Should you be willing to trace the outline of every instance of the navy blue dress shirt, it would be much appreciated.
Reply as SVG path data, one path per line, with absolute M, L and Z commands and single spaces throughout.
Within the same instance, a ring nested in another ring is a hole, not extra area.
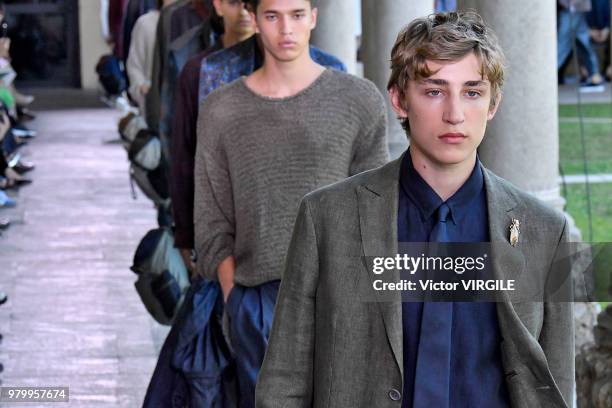
M 473 302 L 454 302 L 453 307 L 449 400 L 452 407 L 462 408 L 487 406 L 496 407 L 508 407 L 509 403 L 501 359 L 500 345 L 501 341 L 495 303 Z M 409 151 L 404 155 L 401 167 L 398 214 L 398 242 L 427 242 L 436 221 L 434 214 L 443 201 L 414 168 Z M 450 242 L 489 242 L 487 205 L 482 168 L 478 159 L 469 178 L 457 192 L 445 202 L 450 208 L 452 225 Z M 416 378 L 416 368 L 423 304 L 419 302 L 402 302 L 404 385 L 402 408 L 413 408 L 414 389 L 422 379 Z

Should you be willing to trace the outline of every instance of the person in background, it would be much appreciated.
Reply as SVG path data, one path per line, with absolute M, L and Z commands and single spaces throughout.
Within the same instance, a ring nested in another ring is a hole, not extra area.
M 582 84 L 586 86 L 598 86 L 602 84 L 603 78 L 600 73 L 599 63 L 598 58 L 590 42 L 589 29 L 586 18 L 586 13 L 592 9 L 591 0 L 558 0 L 557 5 L 557 68 L 559 72 L 573 50 L 573 44 L 576 41 L 585 53 L 586 58 L 584 62 L 588 75 L 587 79 Z
M 7 22 L 4 20 L 5 16 L 5 5 L 3 1 L 0 1 L 0 83 L 0 87 L 4 88 L 10 92 L 14 101 L 14 105 L 15 109 L 24 109 L 34 101 L 34 96 L 20 93 L 14 86 L 13 81 L 16 77 L 16 73 L 11 64 L 11 58 L 10 53 L 11 41 L 8 35 Z
M 170 2 L 169 0 L 159 0 L 157 9 L 148 12 L 138 18 L 132 31 L 129 51 L 127 59 L 126 68 L 130 85 L 128 92 L 141 111 L 141 115 L 145 116 L 145 97 L 149 90 L 151 85 L 151 80 L 155 42 L 155 35 L 160 14 L 159 9 Z
M 588 25 L 590 29 L 590 37 L 593 43 L 594 44 L 604 49 L 604 58 L 605 76 L 606 80 L 610 81 L 612 74 L 612 70 L 610 66 L 610 23 L 611 19 L 610 10 L 610 0 L 592 0 L 592 9 L 586 16 Z
M 388 160 L 385 102 L 375 85 L 368 81 L 318 64 L 313 60 L 309 51 L 310 34 L 316 25 L 318 11 L 313 0 L 261 0 L 251 2 L 252 14 L 264 51 L 263 66 L 247 77 L 243 77 L 211 93 L 200 107 L 195 165 L 195 197 L 194 201 L 195 243 L 198 255 L 197 270 L 205 277 L 219 282 L 224 297 L 230 343 L 236 363 L 240 407 L 254 407 L 255 383 L 265 351 L 285 255 L 300 198 L 312 190 L 384 164 Z
M 223 33 L 218 41 L 210 48 L 191 58 L 182 70 L 177 83 L 175 101 L 175 112 L 172 125 L 172 132 L 171 155 L 177 159 L 172 162 L 170 187 L 173 209 L 173 217 L 175 224 L 175 246 L 179 248 L 186 265 L 193 273 L 195 269 L 192 259 L 193 243 L 193 175 L 198 107 L 198 94 L 201 64 L 204 58 L 216 51 L 229 48 L 249 38 L 254 34 L 255 30 L 245 5 L 242 0 L 213 0 L 213 4 L 217 17 L 222 19 Z

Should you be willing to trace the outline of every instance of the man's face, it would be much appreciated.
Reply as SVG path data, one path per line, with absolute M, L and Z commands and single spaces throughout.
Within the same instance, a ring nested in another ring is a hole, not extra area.
M 223 18 L 224 26 L 226 33 L 230 32 L 239 37 L 243 37 L 248 35 L 254 33 L 254 26 L 250 16 L 242 0 L 214 0 L 213 4 L 218 15 Z
M 410 127 L 411 153 L 424 160 L 431 165 L 438 167 L 445 167 L 475 160 L 476 150 L 484 137 L 487 121 L 493 118 L 502 95 L 498 95 L 495 106 L 491 106 L 491 86 L 489 81 L 480 74 L 481 65 L 477 56 L 472 52 L 457 62 L 443 63 L 427 60 L 428 69 L 436 73 L 429 77 L 421 80 L 410 80 L 405 95 L 404 110 L 399 103 L 399 95 L 395 90 L 391 90 L 392 103 L 399 117 L 408 117 Z
M 308 49 L 311 31 L 316 25 L 317 9 L 311 7 L 309 0 L 261 0 L 254 16 L 257 30 L 261 37 L 264 47 L 275 59 L 286 62 L 295 60 Z

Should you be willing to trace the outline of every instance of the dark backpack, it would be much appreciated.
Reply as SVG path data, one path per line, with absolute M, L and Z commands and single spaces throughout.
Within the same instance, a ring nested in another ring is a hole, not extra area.
M 135 182 L 143 193 L 158 207 L 169 211 L 170 201 L 166 173 L 162 164 L 162 152 L 160 139 L 157 133 L 148 129 L 144 119 L 140 116 L 133 113 L 129 113 L 119 121 L 119 131 L 123 145 L 127 152 L 130 163 L 130 174 L 131 180 Z
M 190 285 L 189 274 L 178 249 L 174 247 L 174 238 L 170 229 L 166 227 L 161 227 L 149 231 L 142 239 L 135 253 L 131 270 L 139 276 L 135 284 L 136 289 L 147 310 L 158 323 L 166 325 L 171 325 L 177 312 Z
M 108 96 L 115 96 L 119 95 L 127 89 L 127 79 L 122 61 L 110 53 L 109 55 L 105 55 L 100 58 L 95 68 L 99 78 L 99 80 Z

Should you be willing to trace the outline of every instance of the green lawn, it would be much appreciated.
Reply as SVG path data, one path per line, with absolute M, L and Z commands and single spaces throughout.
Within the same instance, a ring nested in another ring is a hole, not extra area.
M 584 117 L 605 117 L 612 118 L 612 104 L 583 104 L 581 107 L 581 111 Z M 577 105 L 559 105 L 559 117 L 578 117 L 578 109 Z
M 612 123 L 590 123 L 586 121 L 584 125 L 586 144 L 586 151 L 589 164 L 588 168 L 590 173 L 612 173 Z M 603 184 L 590 184 L 592 217 L 593 242 L 612 243 L 612 182 Z M 564 123 L 562 119 L 559 126 L 560 138 L 560 166 L 565 174 L 580 174 L 584 173 L 582 150 L 578 123 Z M 574 218 L 583 235 L 583 240 L 589 241 L 588 231 L 589 227 L 586 187 L 583 183 L 578 185 L 568 185 L 563 191 L 567 204 L 566 209 Z M 595 269 L 598 273 L 598 299 L 611 298 L 606 292 L 610 284 L 610 275 L 612 271 L 612 248 L 606 245 L 595 261 Z M 582 115 L 587 118 L 612 118 L 612 104 L 588 104 L 582 106 Z M 578 116 L 577 106 L 573 105 L 560 105 L 559 110 L 560 118 Z M 601 302 L 602 306 L 606 306 L 608 302 Z
M 612 272 L 612 222 L 612 207 L 610 203 L 612 195 L 612 183 L 590 185 L 593 222 L 593 242 L 606 243 L 595 247 L 595 251 L 600 251 L 595 258 L 595 269 L 597 278 L 596 291 L 597 299 L 610 299 L 611 295 L 607 292 L 610 286 L 610 276 Z M 589 223 L 588 219 L 586 185 L 568 185 L 564 193 L 567 203 L 566 209 L 572 216 L 581 232 L 584 241 L 589 241 Z M 604 308 L 607 302 L 602 302 Z
M 584 131 L 586 143 L 586 151 L 589 173 L 612 173 L 612 121 L 610 124 L 592 123 L 584 123 Z M 561 167 L 564 174 L 584 174 L 584 162 L 580 134 L 580 127 L 578 123 L 565 123 L 561 122 L 559 126 L 560 140 L 559 139 L 560 159 Z

